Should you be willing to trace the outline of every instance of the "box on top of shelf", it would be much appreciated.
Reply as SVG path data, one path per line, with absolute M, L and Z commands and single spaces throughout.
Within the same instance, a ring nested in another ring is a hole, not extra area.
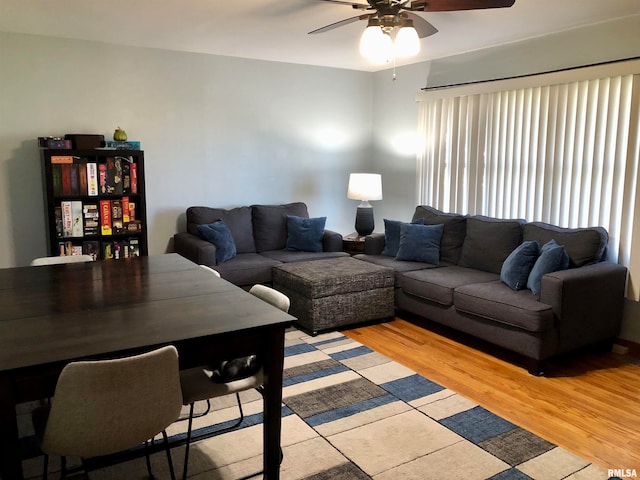
M 110 148 L 121 150 L 141 150 L 139 141 L 106 141 L 105 147 Z
M 93 149 L 99 147 L 103 147 L 105 143 L 104 139 L 104 135 L 90 134 L 66 134 L 65 139 L 71 140 L 74 149 L 82 150 L 85 149 Z
M 61 149 L 71 149 L 72 143 L 71 141 L 58 137 L 48 136 L 46 137 L 38 137 L 38 145 L 40 148 Z

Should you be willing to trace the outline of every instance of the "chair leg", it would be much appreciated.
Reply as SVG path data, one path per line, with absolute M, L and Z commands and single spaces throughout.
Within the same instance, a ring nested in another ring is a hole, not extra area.
M 43 480 L 47 480 L 48 476 L 48 468 L 49 458 L 48 454 L 45 453 L 44 455 L 43 464 L 43 469 L 42 478 Z
M 146 463 L 148 473 L 150 480 L 152 480 L 155 478 L 152 472 L 152 471 L 149 452 L 149 443 L 150 442 L 146 441 L 144 443 L 144 447 Z
M 188 461 L 189 455 L 189 451 L 191 439 L 192 427 L 193 419 L 193 415 L 195 403 L 191 403 L 190 408 L 188 420 L 188 425 L 186 441 L 185 450 L 185 454 L 183 468 L 183 480 L 187 480 Z
M 61 458 L 61 478 L 62 480 L 66 479 L 67 470 L 66 465 L 66 458 L 67 457 L 63 456 Z
M 173 463 L 172 460 L 168 438 L 166 431 L 167 430 L 163 430 L 162 434 L 163 436 L 165 449 L 170 472 L 171 480 L 176 480 Z

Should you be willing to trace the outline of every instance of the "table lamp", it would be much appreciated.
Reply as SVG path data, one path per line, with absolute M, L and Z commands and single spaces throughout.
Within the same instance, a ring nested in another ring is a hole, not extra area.
M 373 209 L 369 202 L 370 201 L 383 199 L 382 192 L 381 174 L 357 173 L 350 174 L 348 189 L 348 198 L 362 201 L 357 209 L 355 224 L 355 228 L 358 235 L 363 236 L 371 234 L 374 229 L 374 218 Z

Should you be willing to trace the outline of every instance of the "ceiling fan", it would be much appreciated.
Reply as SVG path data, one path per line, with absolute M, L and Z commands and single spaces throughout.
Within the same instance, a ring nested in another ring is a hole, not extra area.
M 384 22 L 390 23 L 393 18 L 408 18 L 412 20 L 420 38 L 424 38 L 439 32 L 436 28 L 424 19 L 413 12 L 441 12 L 510 7 L 514 4 L 516 0 L 367 0 L 368 4 L 364 4 L 340 0 L 319 0 L 327 2 L 351 6 L 354 10 L 375 11 L 375 13 L 367 13 L 345 19 L 325 26 L 309 32 L 309 34 L 321 33 L 361 20 L 367 20 L 375 16 L 384 26 Z
M 360 53 L 374 63 L 383 63 L 397 57 L 411 57 L 418 54 L 420 50 L 420 39 L 438 33 L 438 29 L 414 12 L 450 12 L 460 10 L 474 10 L 488 8 L 500 8 L 512 6 L 516 0 L 367 0 L 367 4 L 351 2 L 344 0 L 321 0 L 326 2 L 350 5 L 353 9 L 373 13 L 364 13 L 325 26 L 309 32 L 310 34 L 321 33 L 361 20 L 367 20 L 367 26 L 360 40 Z

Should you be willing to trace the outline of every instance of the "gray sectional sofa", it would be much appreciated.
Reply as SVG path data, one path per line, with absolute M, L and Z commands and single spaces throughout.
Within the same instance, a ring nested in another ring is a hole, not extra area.
M 257 283 L 270 284 L 272 279 L 272 267 L 283 263 L 348 256 L 342 249 L 342 236 L 338 233 L 327 230 L 322 231 L 320 251 L 306 251 L 285 249 L 288 241 L 287 220 L 288 216 L 303 218 L 309 218 L 307 206 L 301 202 L 280 205 L 259 205 L 243 206 L 231 209 L 224 209 L 201 206 L 194 206 L 187 209 L 187 231 L 174 234 L 174 251 L 196 263 L 210 266 L 219 272 L 223 278 L 241 287 L 249 287 Z M 202 237 L 197 227 L 213 224 L 221 219 L 231 233 L 235 254 L 221 263 L 217 260 L 221 254 L 216 245 Z
M 524 356 L 529 372 L 540 375 L 548 358 L 586 346 L 612 340 L 619 334 L 626 285 L 627 267 L 605 261 L 609 234 L 602 228 L 566 229 L 539 222 L 528 223 L 523 220 L 505 220 L 480 216 L 465 216 L 445 213 L 428 206 L 417 206 L 412 221 L 429 225 L 443 225 L 439 247 L 439 264 L 397 259 L 392 252 L 385 251 L 385 234 L 375 233 L 366 238 L 364 254 L 356 255 L 357 259 L 393 268 L 395 272 L 395 300 L 397 308 L 476 337 Z M 552 239 L 564 248 L 569 263 L 566 269 L 542 275 L 538 280 L 538 295 L 522 284 L 516 289 L 501 280 L 502 267 L 513 251 L 525 242 L 536 242 L 541 247 Z M 409 232 L 414 227 L 405 227 L 402 232 Z

